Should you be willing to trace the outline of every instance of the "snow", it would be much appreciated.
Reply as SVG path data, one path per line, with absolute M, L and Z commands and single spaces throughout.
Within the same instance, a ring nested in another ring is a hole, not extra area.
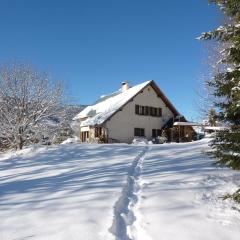
M 132 144 L 139 145 L 145 145 L 150 144 L 148 143 L 152 141 L 148 141 L 147 138 L 143 137 L 134 137 L 133 142 L 132 140 Z
M 240 84 L 239 82 L 239 86 L 236 86 L 232 88 L 232 91 L 237 92 L 239 92 L 240 90 Z
M 98 145 L 76 144 L 64 144 L 59 146 L 39 148 L 32 152 L 32 148 L 23 150 L 21 154 L 15 155 L 11 153 L 0 157 L 0 216 L 1 220 L 0 225 L 0 240 L 31 239 L 46 239 L 50 240 L 81 239 L 91 240 L 102 239 L 115 239 L 108 229 L 111 227 L 113 219 L 113 206 L 121 194 L 122 189 L 127 179 L 127 173 L 131 165 L 137 154 L 143 150 L 143 147 L 130 146 L 124 145 Z
M 207 130 L 222 131 L 230 129 L 230 127 L 226 126 L 205 126 L 204 129 Z
M 63 141 L 61 144 L 65 144 L 74 143 L 79 143 L 80 142 L 79 138 L 75 136 L 76 137 L 70 138 L 69 138 Z
M 230 200 L 223 201 L 221 197 L 236 190 L 240 180 L 239 172 L 223 168 L 217 168 L 209 158 L 203 153 L 207 148 L 209 139 L 204 139 L 200 141 L 189 143 L 179 143 L 155 145 L 98 144 L 87 144 L 67 143 L 56 146 L 30 147 L 18 152 L 12 152 L 0 155 L 0 240 L 33 239 L 40 240 L 44 239 L 73 240 L 77 239 L 96 240 L 155 240 L 159 239 L 198 240 L 232 240 L 239 239 L 240 229 L 240 207 Z
M 101 124 L 109 117 L 118 110 L 132 98 L 152 81 L 147 81 L 145 82 L 130 88 L 128 90 L 115 94 L 111 97 L 107 98 L 106 99 L 95 104 L 87 107 L 76 116 L 73 120 L 76 120 L 87 117 L 87 119 L 81 122 L 81 126 L 87 126 L 92 125 Z
M 234 71 L 234 69 L 230 67 L 228 67 L 227 70 L 227 72 L 231 72 L 230 73 Z
M 156 239 L 173 240 L 171 239 L 186 240 L 190 239 L 199 240 L 227 240 L 235 240 L 239 239 L 240 229 L 240 208 L 230 201 L 223 201 L 221 197 L 230 191 L 231 192 L 237 189 L 240 179 L 239 172 L 218 168 L 212 165 L 213 161 L 208 158 L 202 151 L 206 150 L 208 140 L 205 139 L 197 142 L 177 144 L 166 144 L 158 146 L 153 145 L 147 154 L 143 163 L 142 176 L 142 184 L 143 186 L 139 195 L 140 201 L 137 213 L 144 217 L 139 218 L 136 222 L 147 234 L 148 239 Z M 144 240 L 147 238 L 138 234 L 135 239 Z
M 174 122 L 174 124 L 172 125 L 177 126 L 201 126 L 203 125 L 198 123 L 192 122 Z

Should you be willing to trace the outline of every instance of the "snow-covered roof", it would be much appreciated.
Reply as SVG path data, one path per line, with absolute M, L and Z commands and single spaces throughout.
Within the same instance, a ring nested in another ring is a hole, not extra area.
M 204 129 L 207 130 L 221 131 L 230 129 L 230 127 L 226 126 L 205 126 Z
M 201 124 L 193 122 L 188 122 L 184 121 L 186 122 L 174 122 L 174 124 L 172 125 L 177 126 L 201 126 Z
M 129 89 L 122 92 L 121 90 L 110 95 L 106 96 L 105 96 L 98 101 L 93 105 L 91 105 L 87 107 L 73 118 L 73 120 L 75 120 L 87 118 L 86 120 L 82 120 L 81 122 L 81 126 L 88 126 L 99 125 L 101 124 L 122 107 L 130 100 L 149 84 L 153 81 L 151 80 L 145 82 L 130 88 Z

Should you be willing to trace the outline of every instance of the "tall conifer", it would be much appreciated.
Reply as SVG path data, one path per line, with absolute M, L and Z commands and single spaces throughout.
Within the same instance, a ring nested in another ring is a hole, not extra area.
M 200 39 L 217 41 L 223 43 L 224 49 L 221 53 L 222 58 L 219 62 L 223 67 L 219 67 L 219 72 L 215 75 L 213 79 L 208 82 L 209 86 L 213 87 L 214 91 L 213 93 L 215 97 L 217 97 L 218 102 L 215 102 L 215 106 L 218 110 L 218 120 L 222 121 L 229 127 L 227 130 L 219 132 L 212 143 L 213 151 L 214 156 L 218 159 L 219 164 L 228 166 L 236 170 L 240 170 L 240 0 L 210 0 L 211 3 L 218 4 L 220 8 L 228 18 L 228 23 L 212 31 L 203 33 L 200 38 Z M 240 195 L 239 191 L 234 195 L 239 194 Z

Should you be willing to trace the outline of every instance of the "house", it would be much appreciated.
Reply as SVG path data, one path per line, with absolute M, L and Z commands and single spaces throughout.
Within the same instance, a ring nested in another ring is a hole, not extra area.
M 120 90 L 109 95 L 103 96 L 94 104 L 87 107 L 74 117 L 74 120 L 78 122 L 80 129 L 80 138 L 82 142 L 88 141 L 91 142 L 95 142 L 99 141 L 111 143 L 112 142 L 118 142 L 131 143 L 134 137 L 145 137 L 149 139 L 155 138 L 163 134 L 167 135 L 169 141 L 174 139 L 173 131 L 176 127 L 172 126 L 179 115 L 182 117 L 181 121 L 187 121 L 176 109 L 153 80 L 150 80 L 129 88 L 128 82 L 123 82 Z M 178 135 L 176 139 L 184 139 L 187 135 L 187 140 L 191 140 L 194 130 L 190 127 L 179 127 Z

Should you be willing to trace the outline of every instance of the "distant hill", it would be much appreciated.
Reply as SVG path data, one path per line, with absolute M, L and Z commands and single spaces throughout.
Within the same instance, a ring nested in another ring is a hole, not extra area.
M 58 116 L 50 117 L 48 120 L 48 124 L 53 125 L 57 125 L 63 122 L 71 123 L 73 118 L 86 107 L 88 106 L 86 105 L 80 105 L 74 104 L 76 105 L 69 105 L 61 106 L 60 109 L 61 114 Z
M 72 121 L 73 118 L 80 112 L 85 108 L 88 106 L 86 105 L 68 105 L 63 107 L 65 112 L 65 120 Z

